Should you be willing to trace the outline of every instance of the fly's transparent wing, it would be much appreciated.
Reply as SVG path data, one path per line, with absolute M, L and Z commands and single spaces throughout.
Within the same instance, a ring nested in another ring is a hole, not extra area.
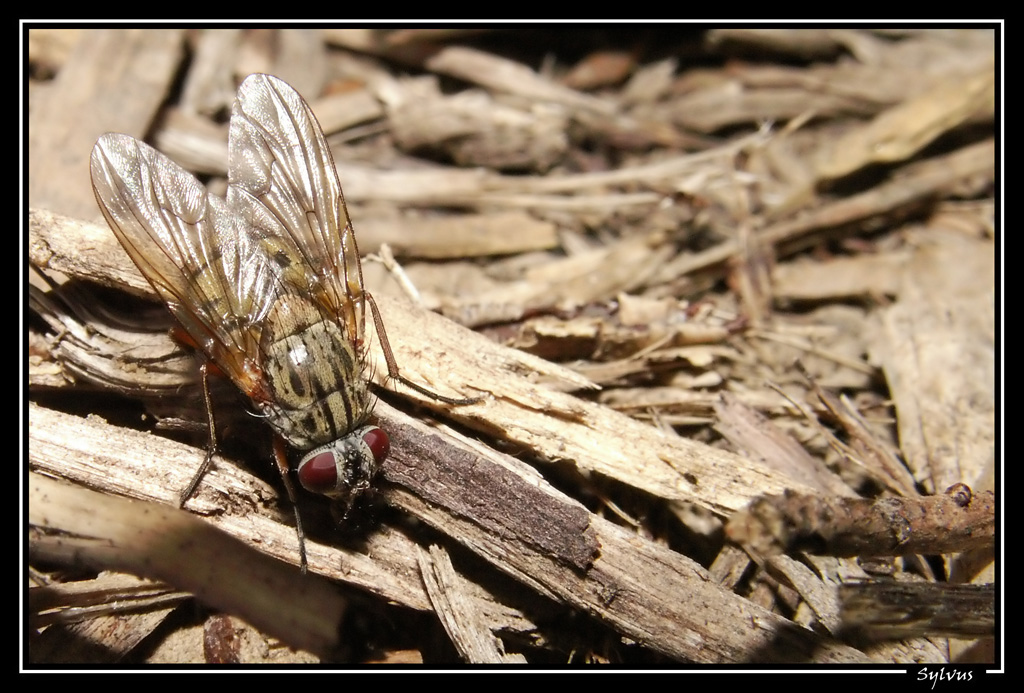
M 95 144 L 91 158 L 91 180 L 101 210 L 121 244 L 196 344 L 244 391 L 255 396 L 261 391 L 259 348 L 260 322 L 272 303 L 279 279 L 280 267 L 268 259 L 257 235 L 238 220 L 222 199 L 209 195 L 203 185 L 193 176 L 148 145 L 124 134 L 105 134 Z
M 270 256 L 280 264 L 282 280 L 315 302 L 324 317 L 338 323 L 359 354 L 363 353 L 364 317 L 365 303 L 358 250 L 331 154 L 322 131 L 309 106 L 290 85 L 268 74 L 249 75 L 239 88 L 230 123 L 228 204 L 246 224 L 257 230 Z

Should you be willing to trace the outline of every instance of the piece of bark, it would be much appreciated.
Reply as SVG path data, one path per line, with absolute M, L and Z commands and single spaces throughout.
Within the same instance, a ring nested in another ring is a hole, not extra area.
M 847 434 L 845 441 L 830 432 L 826 434 L 835 448 L 850 458 L 858 461 L 858 465 L 881 485 L 902 496 L 913 499 L 919 493 L 914 479 L 901 459 L 895 444 L 881 439 L 873 432 L 855 406 L 846 397 L 839 397 L 815 384 L 814 393 L 825 408 Z
M 582 90 L 591 90 L 606 86 L 612 86 L 620 83 L 637 67 L 637 56 L 631 52 L 619 50 L 598 50 L 588 55 L 571 67 L 562 80 L 565 85 L 573 89 Z
M 26 605 L 30 628 L 35 629 L 26 651 L 30 661 L 40 663 L 116 663 L 126 656 L 166 620 L 178 604 L 192 597 L 189 593 L 178 591 L 162 583 L 156 583 L 120 573 L 105 572 L 92 579 L 64 583 L 54 582 L 29 588 Z
M 995 590 L 992 584 L 982 585 L 889 582 L 879 581 L 860 584 L 842 585 L 839 590 L 841 614 L 845 636 L 861 641 L 906 639 L 916 637 L 931 637 L 972 638 L 994 635 L 996 626 L 995 601 Z
M 776 301 L 811 301 L 844 300 L 897 295 L 900 285 L 900 271 L 909 258 L 905 251 L 883 253 L 831 258 L 823 262 L 803 260 L 777 264 L 772 271 L 772 283 L 773 295 Z
M 603 99 L 578 92 L 563 85 L 558 84 L 533 71 L 525 65 L 474 49 L 460 46 L 447 46 L 425 60 L 424 68 L 484 86 L 494 91 L 514 94 L 529 100 L 547 101 L 572 108 L 609 114 L 615 111 L 615 105 Z
M 994 544 L 994 495 L 987 491 L 973 496 L 965 485 L 959 484 L 943 495 L 908 498 L 883 498 L 878 500 L 805 496 L 788 492 L 782 497 L 769 496 L 757 501 L 744 511 L 735 515 L 726 526 L 726 535 L 734 542 L 748 546 L 761 554 L 803 551 L 823 555 L 862 557 L 949 553 L 989 547 Z
M 472 663 L 524 663 L 525 659 L 520 655 L 509 656 L 505 654 L 501 642 L 493 633 L 484 613 L 478 610 L 474 602 L 465 591 L 466 583 L 453 566 L 449 554 L 441 547 L 432 544 L 427 551 L 420 549 L 418 554 L 425 587 L 437 614 L 463 660 Z
M 821 241 L 820 234 L 835 233 L 837 229 L 849 229 L 926 204 L 952 189 L 970 180 L 975 187 L 991 180 L 995 173 L 995 157 L 994 140 L 988 140 L 967 146 L 949 154 L 919 162 L 902 170 L 899 177 L 876 186 L 867 191 L 825 204 L 802 214 L 797 218 L 772 223 L 757 232 L 763 243 L 774 245 L 780 257 L 811 246 Z M 739 241 L 729 240 L 701 252 L 680 255 L 660 269 L 659 275 L 675 277 L 721 266 L 741 250 Z
M 90 152 L 98 137 L 105 132 L 116 131 L 142 137 L 149 128 L 161 103 L 165 100 L 183 47 L 183 30 L 135 30 L 112 29 L 82 32 L 73 55 L 46 90 L 35 97 L 29 124 L 29 198 L 31 204 L 83 219 L 99 219 L 99 214 L 88 178 Z
M 237 86 L 235 82 L 233 58 L 244 38 L 242 29 L 238 28 L 208 29 L 198 33 L 193 42 L 191 60 L 182 88 L 179 108 L 186 113 L 215 117 L 230 108 Z
M 460 166 L 485 166 L 495 170 L 546 171 L 565 156 L 569 143 L 566 133 L 568 123 L 564 112 L 551 108 L 539 108 L 534 104 L 512 105 L 493 99 L 489 93 L 482 90 L 464 90 L 452 96 L 442 95 L 436 79 L 400 81 L 390 101 L 388 112 L 389 126 L 398 146 L 404 150 L 414 152 L 426 149 L 442 153 Z
M 959 80 L 943 82 L 926 92 L 901 103 L 881 113 L 870 123 L 847 133 L 836 141 L 833 149 L 822 156 L 819 171 L 820 178 L 839 178 L 872 163 L 897 161 L 909 158 L 942 134 L 961 124 L 980 112 L 992 118 L 995 99 L 995 64 L 981 66 L 977 72 Z
M 849 497 L 857 497 L 852 489 L 837 475 L 826 467 L 822 461 L 814 458 L 795 440 L 753 409 L 743 405 L 735 395 L 724 393 L 715 407 L 716 420 L 715 427 L 723 436 L 733 442 L 737 449 L 751 451 L 773 468 L 779 469 L 791 477 L 803 479 L 819 493 Z
M 997 333 L 996 294 L 996 250 L 993 245 L 950 237 L 950 243 L 920 247 L 905 266 L 898 301 L 879 315 L 880 326 L 870 347 L 873 360 L 881 363 L 897 409 L 901 451 L 914 477 L 930 491 L 939 491 L 956 482 L 974 483 L 996 451 L 996 376 L 995 337 Z
M 357 226 L 361 247 L 371 250 L 387 243 L 397 255 L 428 259 L 467 258 L 554 249 L 559 244 L 555 225 L 520 211 L 510 210 L 488 214 L 469 214 L 419 217 L 409 214 L 397 217 L 378 217 L 363 215 Z
M 57 482 L 40 475 L 31 475 L 29 487 L 29 521 L 40 528 L 69 535 L 51 543 L 40 539 L 34 544 L 33 555 L 42 561 L 72 558 L 79 566 L 97 569 L 114 569 L 162 580 L 193 593 L 207 605 L 244 616 L 247 621 L 300 649 L 307 649 L 324 656 L 333 656 L 342 648 L 337 633 L 347 603 L 327 581 L 301 574 L 293 567 L 270 558 L 186 512 L 151 503 L 135 502 Z

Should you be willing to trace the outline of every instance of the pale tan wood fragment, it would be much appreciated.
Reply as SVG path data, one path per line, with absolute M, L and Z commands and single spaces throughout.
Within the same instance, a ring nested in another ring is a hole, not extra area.
M 341 647 L 336 634 L 346 603 L 328 582 L 300 575 L 294 567 L 275 561 L 181 510 L 157 504 L 129 501 L 34 475 L 30 479 L 29 520 L 38 527 L 70 534 L 62 543 L 77 547 L 77 558 L 84 566 L 121 569 L 170 582 L 182 589 L 196 592 L 206 604 L 245 616 L 253 624 L 290 642 L 294 646 L 329 656 Z M 42 541 L 36 557 L 46 560 Z
M 83 32 L 67 64 L 45 91 L 35 95 L 29 127 L 29 204 L 85 219 L 100 218 L 88 177 L 90 152 L 98 137 L 105 132 L 125 132 L 141 139 L 149 128 L 174 76 L 183 42 L 183 30 L 146 30 L 105 29 Z
M 425 587 L 435 611 L 464 661 L 475 663 L 525 663 L 522 655 L 505 656 L 501 642 L 491 631 L 491 626 L 500 627 L 500 623 L 491 624 L 465 589 L 467 583 L 454 567 L 447 552 L 439 545 L 432 545 L 426 550 L 420 547 L 418 554 Z
M 967 241 L 944 235 L 948 242 L 918 249 L 902 275 L 901 299 L 881 315 L 881 330 L 872 348 L 873 358 L 882 364 L 899 414 L 900 445 L 908 466 L 932 493 L 940 493 L 957 481 L 975 485 L 995 452 L 995 323 L 995 249 L 990 243 Z

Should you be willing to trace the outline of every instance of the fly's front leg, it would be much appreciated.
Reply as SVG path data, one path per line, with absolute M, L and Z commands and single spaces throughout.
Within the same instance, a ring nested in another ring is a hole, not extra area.
M 294 510 L 296 525 L 296 533 L 299 547 L 300 563 L 300 571 L 305 574 L 308 568 L 304 534 L 295 491 L 289 475 L 290 470 L 285 443 L 279 435 L 274 435 L 273 447 L 275 460 L 289 499 Z
M 202 464 L 179 497 L 178 507 L 182 507 L 191 497 L 194 493 L 203 476 L 208 472 L 212 465 L 212 458 L 216 451 L 216 436 L 212 402 L 208 384 L 209 370 L 209 362 L 204 362 L 200 368 L 204 399 L 208 417 L 209 439 L 206 455 Z

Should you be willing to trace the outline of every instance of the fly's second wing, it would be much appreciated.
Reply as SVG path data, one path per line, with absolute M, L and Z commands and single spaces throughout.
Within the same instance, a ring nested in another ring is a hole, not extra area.
M 230 123 L 228 204 L 245 222 L 256 229 L 269 255 L 279 265 L 281 276 L 290 288 L 314 300 L 324 318 L 338 323 L 358 356 L 363 353 L 364 299 L 359 254 L 332 157 L 322 131 L 307 103 L 288 84 L 268 74 L 249 75 L 239 88 Z
M 279 282 L 279 267 L 268 258 L 258 237 L 235 217 L 222 199 L 210 195 L 197 179 L 153 148 L 125 134 L 104 134 L 95 145 L 91 157 L 91 177 L 97 200 L 106 220 L 126 251 L 195 343 L 246 393 L 258 400 L 263 389 L 259 342 L 260 323 L 273 301 Z

